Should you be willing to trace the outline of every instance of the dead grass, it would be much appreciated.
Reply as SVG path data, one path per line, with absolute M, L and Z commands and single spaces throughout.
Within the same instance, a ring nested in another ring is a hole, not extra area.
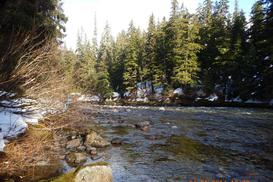
M 74 103 L 69 109 L 67 112 L 60 114 L 59 115 L 46 118 L 42 123 L 45 127 L 50 129 L 51 130 L 56 132 L 57 131 L 60 129 L 71 129 L 77 131 L 81 131 L 90 130 L 91 127 L 89 127 L 90 125 L 88 118 L 82 110 L 82 109 L 79 108 L 77 103 Z
M 6 146 L 5 151 L 6 155 L 2 158 L 0 158 L 0 166 L 1 170 L 0 172 L 0 176 L 20 176 L 22 179 L 31 177 L 35 170 L 35 164 L 42 161 L 55 160 L 56 156 L 52 155 L 54 150 L 53 145 L 53 139 L 51 131 L 46 130 L 41 126 L 30 126 L 28 130 L 25 135 L 24 135 L 18 139 L 11 142 Z
M 17 139 L 12 141 L 6 146 L 5 151 L 5 156 L 0 158 L 0 182 L 2 177 L 11 177 L 15 176 L 20 178 L 19 181 L 35 181 L 39 178 L 38 173 L 40 169 L 37 169 L 37 163 L 44 161 L 50 161 L 50 163 L 59 163 L 59 150 L 57 142 L 54 138 L 54 136 L 59 135 L 66 130 L 81 131 L 85 131 L 90 130 L 91 126 L 87 127 L 89 123 L 83 112 L 79 109 L 77 105 L 73 105 L 67 112 L 57 115 L 53 116 L 49 116 L 42 121 L 38 122 L 41 124 L 34 126 L 29 126 L 29 128 L 25 134 Z M 47 176 L 40 176 L 42 178 L 50 177 L 49 174 L 43 174 Z

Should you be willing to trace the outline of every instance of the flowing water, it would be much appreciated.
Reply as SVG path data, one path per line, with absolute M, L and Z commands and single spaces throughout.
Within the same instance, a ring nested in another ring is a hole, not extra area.
M 121 139 L 124 143 L 120 146 L 114 146 L 109 148 L 104 151 L 104 155 L 100 160 L 106 161 L 110 163 L 113 170 L 114 180 L 118 182 L 127 181 L 133 182 L 136 181 L 188 181 L 195 178 L 211 180 L 214 179 L 225 179 L 229 180 L 234 179 L 256 181 L 273 181 L 273 110 L 257 109 L 223 108 L 199 108 L 191 107 L 171 108 L 141 107 L 117 107 L 84 105 L 83 109 L 90 114 L 90 119 L 99 125 L 105 136 L 109 141 L 115 138 Z M 135 128 L 134 125 L 142 121 L 146 121 L 150 122 L 149 131 L 143 131 Z

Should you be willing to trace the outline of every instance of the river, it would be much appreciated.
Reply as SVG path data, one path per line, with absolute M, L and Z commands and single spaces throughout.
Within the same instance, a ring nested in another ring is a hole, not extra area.
M 81 107 L 87 114 L 91 122 L 96 123 L 97 127 L 103 132 L 105 137 L 110 141 L 115 138 L 122 140 L 123 144 L 120 146 L 114 146 L 109 148 L 102 152 L 103 156 L 99 160 L 109 162 L 113 170 L 114 180 L 118 182 L 127 181 L 133 182 L 138 181 L 152 182 L 155 181 L 188 181 L 195 178 L 211 180 L 214 179 L 225 179 L 229 180 L 234 179 L 256 181 L 273 181 L 273 110 L 260 109 L 226 108 L 192 107 L 167 107 L 163 108 L 155 107 L 130 107 L 108 106 L 97 106 L 86 104 Z M 151 124 L 145 131 L 134 128 L 136 123 L 147 121 Z

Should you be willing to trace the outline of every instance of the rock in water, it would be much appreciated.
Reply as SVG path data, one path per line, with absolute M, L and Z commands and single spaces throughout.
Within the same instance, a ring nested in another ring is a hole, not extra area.
M 111 144 L 117 146 L 122 145 L 123 144 L 123 140 L 120 138 L 114 138 L 113 140 L 112 138 Z
M 137 129 L 138 128 L 142 128 L 150 125 L 150 122 L 148 121 L 142 121 L 144 122 L 140 122 L 135 125 Z
M 75 177 L 75 182 L 111 182 L 113 181 L 112 170 L 109 166 L 99 165 L 97 166 L 89 166 L 85 167 L 78 171 Z
M 75 149 L 79 147 L 80 147 L 81 143 L 81 139 L 74 139 L 72 140 L 67 142 L 66 147 L 68 149 Z
M 84 163 L 85 161 L 86 163 L 87 157 L 85 153 L 70 153 L 70 154 L 66 156 L 66 161 L 72 166 L 76 166 Z
M 92 131 L 87 135 L 86 139 L 85 143 L 84 143 L 86 147 L 90 147 L 89 146 L 98 148 L 102 148 L 106 147 L 110 145 L 110 143 L 104 139 L 99 135 L 96 132 Z

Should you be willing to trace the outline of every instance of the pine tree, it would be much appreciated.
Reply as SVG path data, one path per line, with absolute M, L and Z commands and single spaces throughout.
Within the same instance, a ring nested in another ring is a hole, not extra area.
M 113 63 L 114 55 L 113 56 L 114 50 L 114 43 L 109 24 L 107 22 L 101 39 L 100 47 L 98 53 L 98 57 L 96 66 L 97 76 L 98 77 L 97 84 L 97 91 L 101 96 L 104 100 L 110 97 L 111 97 L 112 90 L 111 85 L 111 80 Z
M 128 39 L 125 31 L 122 31 L 122 32 L 118 34 L 115 45 L 115 57 L 113 67 L 113 79 L 112 86 L 114 90 L 120 93 L 124 93 L 125 92 L 124 79 L 123 81 L 124 68 L 125 70 L 124 66 L 127 54 L 128 43 Z
M 202 5 L 198 9 L 198 15 L 200 30 L 200 41 L 199 41 L 202 46 L 202 48 L 199 53 L 198 56 L 201 68 L 201 75 L 200 75 L 203 82 L 204 91 L 209 94 L 211 94 L 212 93 L 214 88 L 213 77 L 210 71 L 211 69 L 212 63 L 214 59 L 214 53 L 213 55 L 214 50 L 213 46 L 212 29 L 213 8 L 212 1 L 210 0 L 205 0 Z
M 162 86 L 167 87 L 167 67 L 166 44 L 166 29 L 167 23 L 165 17 L 164 17 L 162 21 L 163 22 L 158 22 L 156 33 L 156 65 L 155 63 L 156 66 L 153 77 L 153 86 L 155 87 Z
M 74 76 L 75 84 L 81 91 L 88 93 L 94 93 L 96 89 L 95 84 L 96 86 L 97 77 L 95 67 L 96 63 L 95 56 L 94 56 L 89 42 L 86 37 L 86 35 L 82 29 L 80 33 L 78 33 L 77 48 L 76 52 L 77 56 L 77 61 L 75 64 L 75 72 Z
M 252 8 L 250 21 L 252 25 L 251 26 L 249 30 L 250 43 L 251 47 L 251 52 L 249 52 L 251 62 L 252 68 L 249 72 L 249 75 L 247 81 L 249 84 L 249 91 L 246 95 L 249 97 L 253 97 L 259 99 L 261 99 L 257 97 L 260 95 L 263 95 L 261 85 L 262 75 L 264 68 L 264 60 L 266 56 L 265 43 L 265 19 L 266 15 L 264 11 L 263 1 L 259 0 L 254 4 Z M 255 93 L 253 94 L 250 93 Z
M 248 52 L 248 48 L 246 28 L 246 19 L 242 10 L 240 13 L 238 5 L 238 1 L 236 0 L 235 3 L 235 9 L 233 15 L 231 31 L 231 36 L 230 41 L 231 39 L 229 54 L 230 63 L 229 64 L 229 76 L 230 74 L 229 81 L 229 86 L 226 91 L 226 96 L 231 98 L 240 95 L 241 90 L 243 90 L 246 85 L 242 84 L 242 80 L 246 79 L 248 72 L 249 68 L 248 67 L 248 61 L 249 61 L 247 57 Z M 240 72 L 240 74 L 237 73 Z
M 157 72 L 157 68 L 156 51 L 156 27 L 154 19 L 154 15 L 151 15 L 149 21 L 148 31 L 146 36 L 145 53 L 145 60 L 144 75 L 144 79 L 147 81 L 151 81 L 152 83 L 152 91 L 153 89 L 153 85 L 156 84 L 155 81 L 155 73 Z
M 133 21 L 130 22 L 128 33 L 128 50 L 126 58 L 124 64 L 124 68 L 125 70 L 123 76 L 124 83 L 126 90 L 132 93 L 135 88 L 136 85 L 138 80 L 138 59 L 137 40 L 137 30 L 134 25 L 133 22 Z
M 211 78 L 214 85 L 219 84 L 223 87 L 226 87 L 228 81 L 229 76 L 230 60 L 228 55 L 230 46 L 230 33 L 228 7 L 228 1 L 226 0 L 221 0 L 218 2 L 216 2 L 212 20 L 211 35 L 209 46 L 210 64 L 209 62 L 208 70 L 210 75 L 209 78 Z
M 174 66 L 174 71 L 173 80 L 174 86 L 182 86 L 187 88 L 196 84 L 197 83 L 199 67 L 197 54 L 201 48 L 200 44 L 197 42 L 199 38 L 199 26 L 197 20 L 195 16 L 191 17 L 187 10 L 182 7 L 179 19 L 178 20 L 179 24 L 178 41 L 178 46 L 174 52 L 176 52 L 176 58 Z
M 167 84 L 170 85 L 172 84 L 172 79 L 174 70 L 174 66 L 177 61 L 181 59 L 177 52 L 177 46 L 180 45 L 179 33 L 180 29 L 179 24 L 180 26 L 179 18 L 179 14 L 178 1 L 176 0 L 172 0 L 171 16 L 164 30 L 165 30 L 165 34 L 166 60 L 166 68 L 165 72 L 166 74 Z

